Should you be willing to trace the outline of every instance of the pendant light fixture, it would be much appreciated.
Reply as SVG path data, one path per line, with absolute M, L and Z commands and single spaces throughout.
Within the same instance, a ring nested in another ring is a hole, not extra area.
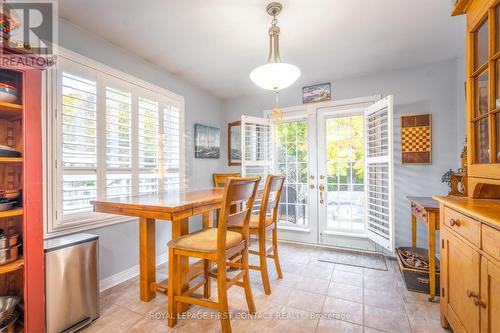
M 281 62 L 279 47 L 279 39 L 280 29 L 277 25 L 277 15 L 282 11 L 282 5 L 277 2 L 273 2 L 267 5 L 266 10 L 273 18 L 269 30 L 269 54 L 267 64 L 255 68 L 250 74 L 250 79 L 258 86 L 264 89 L 277 91 L 288 87 L 294 83 L 299 77 L 301 73 L 299 68 L 293 65 Z

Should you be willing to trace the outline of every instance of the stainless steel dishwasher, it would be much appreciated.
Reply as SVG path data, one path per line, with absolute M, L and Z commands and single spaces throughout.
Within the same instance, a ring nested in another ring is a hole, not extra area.
M 74 332 L 88 325 L 99 316 L 98 277 L 98 236 L 80 233 L 46 240 L 44 245 L 45 251 L 46 319 L 46 329 L 47 333 Z

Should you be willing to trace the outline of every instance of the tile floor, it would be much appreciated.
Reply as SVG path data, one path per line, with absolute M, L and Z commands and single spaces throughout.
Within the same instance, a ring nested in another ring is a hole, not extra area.
M 386 332 L 426 332 L 449 332 L 441 328 L 439 321 L 439 304 L 427 302 L 426 295 L 407 291 L 395 260 L 387 260 L 388 271 L 379 271 L 317 261 L 320 249 L 312 247 L 280 243 L 280 253 L 284 277 L 281 281 L 277 279 L 273 261 L 268 261 L 271 272 L 272 295 L 266 296 L 263 292 L 259 272 L 251 271 L 254 298 L 259 318 L 232 318 L 232 332 L 284 332 L 288 333 L 325 332 L 363 332 L 367 333 Z M 186 319 L 180 319 L 175 328 L 168 328 L 166 321 L 167 298 L 159 294 L 153 301 L 146 303 L 139 301 L 139 288 L 138 277 L 100 293 L 101 317 L 83 331 L 85 332 L 220 332 L 220 324 L 211 310 L 193 306 L 185 315 Z M 243 289 L 234 286 L 229 292 L 229 300 L 230 310 L 241 317 L 247 314 L 247 309 Z M 166 279 L 167 267 L 161 266 L 158 271 L 158 280 Z M 217 295 L 214 287 L 213 295 Z

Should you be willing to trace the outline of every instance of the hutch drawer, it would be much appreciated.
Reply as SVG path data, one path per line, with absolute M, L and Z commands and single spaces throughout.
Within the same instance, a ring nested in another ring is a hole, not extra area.
M 469 217 L 449 208 L 450 207 L 445 207 L 444 212 L 444 223 L 451 229 L 457 233 L 476 246 L 480 248 L 481 223 Z
M 482 247 L 483 251 L 499 262 L 500 262 L 500 232 L 486 225 L 482 225 Z

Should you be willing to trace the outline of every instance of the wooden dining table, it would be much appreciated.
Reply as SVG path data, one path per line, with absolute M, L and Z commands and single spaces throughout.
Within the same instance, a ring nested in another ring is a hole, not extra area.
M 139 244 L 140 266 L 140 300 L 147 302 L 155 298 L 157 291 L 164 294 L 168 292 L 167 281 L 156 282 L 156 259 L 155 226 L 156 222 L 161 223 L 171 223 L 172 239 L 176 239 L 189 233 L 189 217 L 203 215 L 203 227 L 205 228 L 213 226 L 214 211 L 221 207 L 224 188 L 206 188 L 208 189 L 191 190 L 118 197 L 102 200 L 90 201 L 96 212 L 135 217 L 139 217 Z M 187 258 L 183 258 L 180 263 L 183 279 L 181 283 L 183 290 L 187 290 L 191 279 L 203 273 L 204 269 L 202 260 L 190 265 Z M 210 286 L 208 283 L 205 287 L 205 294 L 210 294 Z

